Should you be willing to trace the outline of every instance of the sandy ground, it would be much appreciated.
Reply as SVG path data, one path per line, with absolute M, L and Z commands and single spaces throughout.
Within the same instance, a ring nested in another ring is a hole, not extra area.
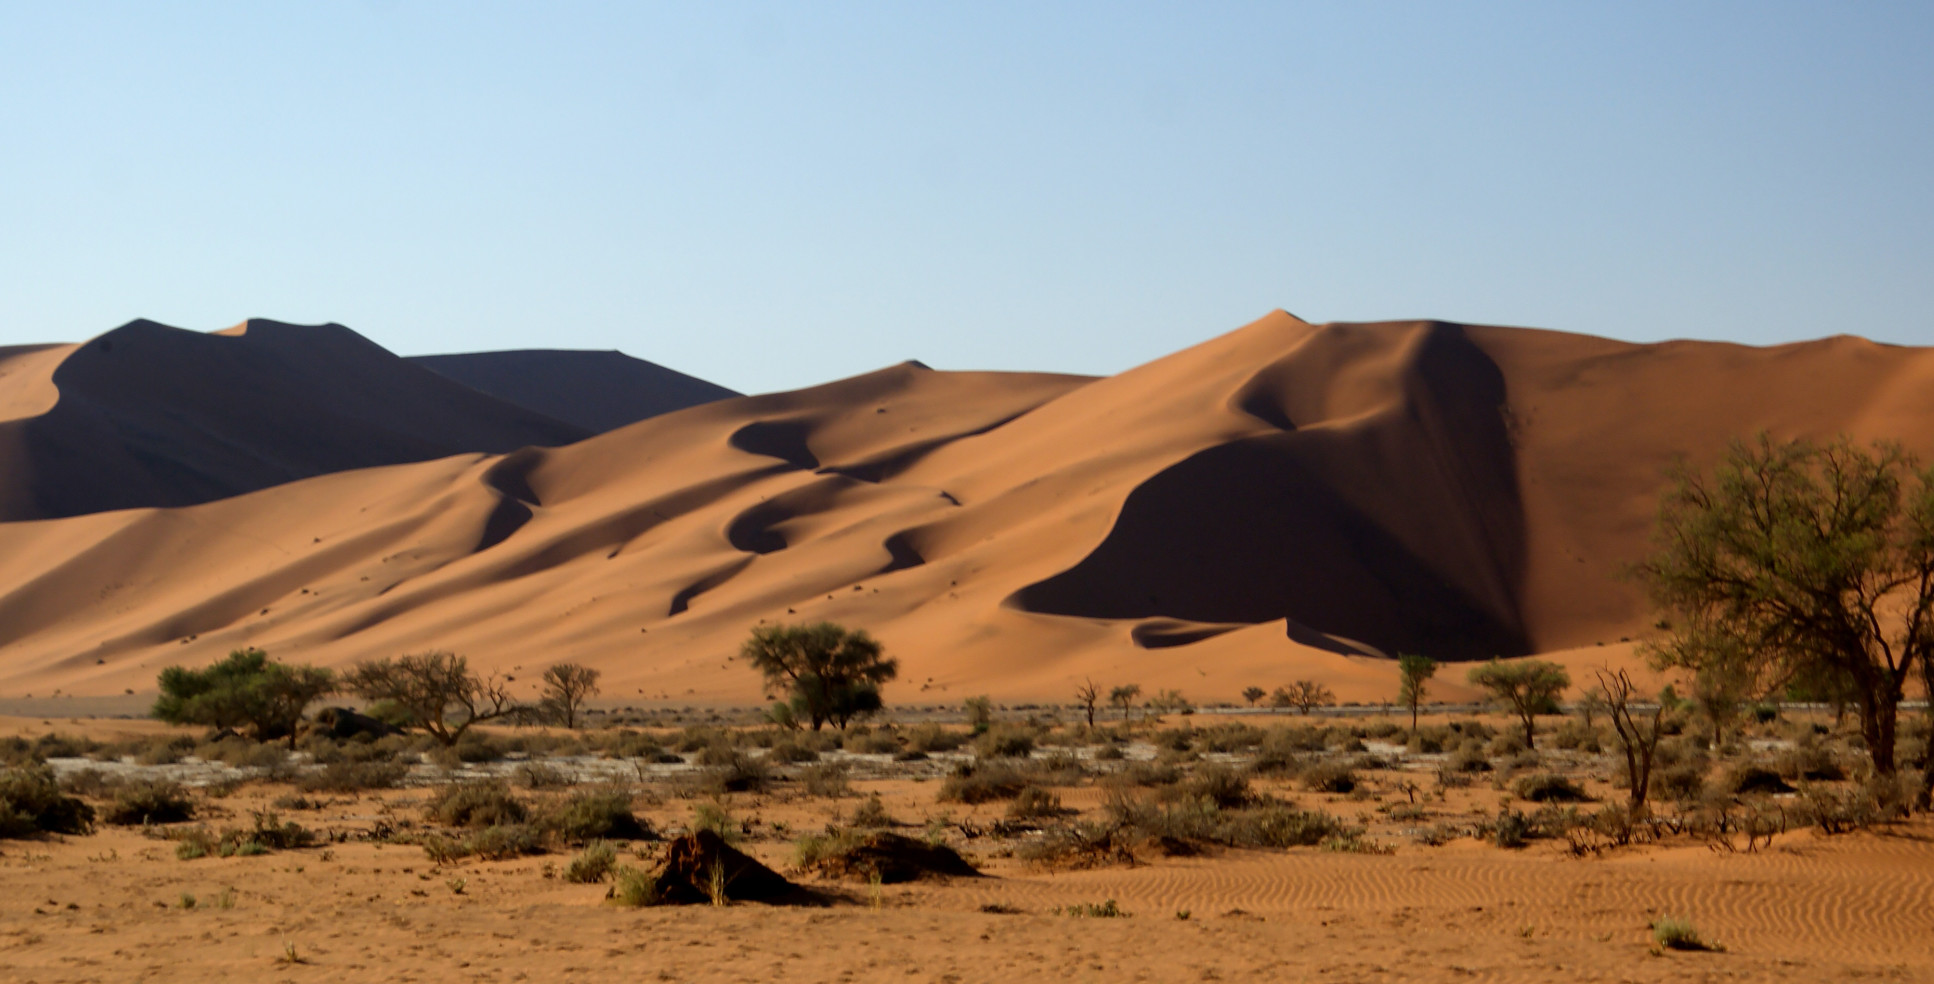
M 606 902 L 606 886 L 569 884 L 557 876 L 572 854 L 433 865 L 419 847 L 366 840 L 371 831 L 418 820 L 426 788 L 311 795 L 313 806 L 280 811 L 333 842 L 255 857 L 176 859 L 173 842 L 121 827 L 86 836 L 0 843 L 0 981 L 737 981 L 1531 981 L 1934 980 L 1934 820 L 1833 837 L 1794 830 L 1757 853 L 1732 853 L 1681 842 L 1576 859 L 1554 840 L 1509 852 L 1466 838 L 1432 848 L 1406 840 L 1371 812 L 1396 787 L 1379 779 L 1377 798 L 1309 794 L 1280 784 L 1267 790 L 1299 805 L 1365 821 L 1394 854 L 1229 850 L 1091 870 L 1047 871 L 1012 857 L 1011 842 L 988 838 L 955 841 L 988 877 L 885 887 L 794 875 L 832 899 L 823 908 L 736 906 L 631 910 Z M 829 800 L 781 790 L 728 796 L 724 805 L 747 832 L 741 846 L 782 871 L 792 867 L 794 838 L 842 819 L 874 793 L 909 835 L 941 820 L 985 828 L 1006 805 L 938 804 L 931 779 L 855 780 L 853 796 Z M 292 791 L 285 784 L 251 783 L 206 799 L 201 823 L 239 826 Z M 683 829 L 700 803 L 661 783 L 645 786 L 638 813 L 661 832 Z M 1654 952 L 1649 924 L 1663 915 L 1688 919 L 1724 952 Z M 54 721 L 52 730 L 107 740 L 167 732 L 154 721 Z M 1479 784 L 1432 808 L 1446 816 L 1494 810 L 1498 792 Z M 1093 785 L 1059 791 L 1070 808 L 1093 810 L 1102 793 Z M 1075 917 L 1060 910 L 1113 900 L 1125 918 Z M 33 735 L 51 730 L 38 719 L 0 719 L 0 733 Z M 648 867 L 656 845 L 637 843 L 622 860 Z

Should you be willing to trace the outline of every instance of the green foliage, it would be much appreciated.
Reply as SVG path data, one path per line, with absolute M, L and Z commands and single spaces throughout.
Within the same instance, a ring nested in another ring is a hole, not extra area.
M 1416 728 L 1417 719 L 1427 691 L 1427 684 L 1437 671 L 1439 664 L 1428 657 L 1416 654 L 1400 654 L 1398 658 L 1399 680 L 1398 703 L 1410 710 L 1412 721 L 1412 731 Z
M 509 824 L 521 824 L 530 817 L 528 805 L 511 793 L 507 785 L 497 780 L 484 781 L 447 784 L 437 789 L 425 806 L 425 816 L 445 826 L 479 828 Z
M 1657 920 L 1652 926 L 1654 941 L 1661 948 L 1683 951 L 1706 951 L 1718 949 L 1714 944 L 1704 940 L 1689 920 L 1665 916 Z
M 1934 682 L 1934 677 L 1934 475 L 1896 444 L 1859 448 L 1844 438 L 1822 445 L 1805 441 L 1779 442 L 1763 434 L 1751 442 L 1736 442 L 1709 476 L 1681 468 L 1661 504 L 1655 552 L 1635 570 L 1669 618 L 1670 633 L 1650 654 L 1658 666 L 1685 668 L 1748 697 L 1764 696 L 1799 680 L 1832 696 L 1853 696 L 1876 772 L 1895 772 L 1895 731 L 1904 685 L 1916 669 Z
M 1524 742 L 1527 748 L 1534 745 L 1536 715 L 1557 711 L 1557 699 L 1571 683 L 1568 672 L 1559 664 L 1537 660 L 1520 660 L 1509 662 L 1494 659 L 1469 670 L 1467 677 L 1469 682 L 1490 692 L 1493 697 L 1506 703 L 1522 722 L 1524 730 Z
M 80 799 L 61 792 L 50 769 L 43 765 L 0 769 L 0 838 L 19 838 L 41 833 L 84 834 L 91 831 L 95 815 L 93 809 Z
M 248 728 L 258 740 L 292 737 L 308 705 L 337 688 L 332 671 L 308 666 L 291 666 L 271 661 L 263 650 L 249 648 L 232 651 L 225 659 L 199 671 L 177 666 L 165 668 L 159 676 L 160 694 L 152 710 L 153 716 L 168 723 L 202 725 L 225 729 Z
M 344 679 L 345 688 L 373 704 L 387 704 L 401 709 L 405 726 L 422 728 L 446 746 L 455 746 L 469 728 L 481 722 L 520 712 L 522 708 L 509 697 L 506 680 L 495 676 L 481 677 L 470 670 L 466 658 L 444 651 L 431 651 L 359 663 Z
M 630 795 L 620 790 L 611 789 L 579 792 L 546 811 L 540 823 L 541 827 L 566 843 L 572 844 L 607 840 L 643 840 L 652 838 L 651 829 L 632 812 Z
M 971 730 L 974 735 L 984 734 L 991 726 L 993 721 L 993 706 L 989 697 L 984 695 L 968 698 L 962 703 Z
M 851 631 L 828 621 L 795 626 L 775 625 L 755 627 L 751 638 L 742 646 L 741 655 L 764 675 L 769 690 L 789 692 L 792 712 L 816 730 L 830 722 L 843 730 L 851 721 L 876 713 L 883 707 L 879 687 L 897 676 L 898 661 L 885 656 L 881 645 L 864 631 Z

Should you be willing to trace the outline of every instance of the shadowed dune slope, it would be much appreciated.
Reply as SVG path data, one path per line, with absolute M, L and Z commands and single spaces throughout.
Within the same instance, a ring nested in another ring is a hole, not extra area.
M 406 360 L 489 395 L 594 433 L 606 432 L 660 414 L 740 395 L 721 386 L 615 351 L 523 350 L 410 357 Z
M 242 644 L 325 665 L 438 646 L 512 672 L 569 658 L 603 669 L 609 696 L 699 702 L 756 700 L 755 676 L 730 658 L 752 624 L 826 618 L 870 629 L 904 662 L 893 701 L 956 700 L 966 693 L 1061 701 L 1084 676 L 1226 700 L 1248 684 L 1322 678 L 1345 699 L 1387 699 L 1393 675 L 1384 653 L 1414 650 L 1449 659 L 1546 652 L 1577 668 L 1624 661 L 1650 617 L 1620 569 L 1644 552 L 1665 465 L 1677 454 L 1707 463 L 1736 435 L 1889 438 L 1934 451 L 1934 353 L 1843 338 L 1763 349 L 1708 343 L 1637 345 L 1549 332 L 1428 322 L 1312 325 L 1282 313 L 1111 378 L 933 371 L 911 363 L 797 392 L 720 400 L 653 417 L 574 444 L 341 472 L 202 505 L 0 525 L 0 695 L 147 690 L 161 665 L 212 659 Z M 0 369 L 46 352 L 0 353 Z M 1437 690 L 1460 697 L 1455 673 Z
M 564 445 L 591 432 L 488 396 L 403 360 L 340 325 L 297 326 L 256 319 L 221 333 L 205 334 L 137 320 L 80 345 L 55 347 L 13 355 L 0 351 L 0 374 L 0 400 L 0 520 L 71 516 L 124 508 L 189 505 L 340 470 L 431 459 L 461 452 L 504 452 L 526 445 Z

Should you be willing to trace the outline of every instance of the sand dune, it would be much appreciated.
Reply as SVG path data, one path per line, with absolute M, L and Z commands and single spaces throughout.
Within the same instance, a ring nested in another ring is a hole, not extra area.
M 465 451 L 504 452 L 529 444 L 563 445 L 590 432 L 477 392 L 423 368 L 409 364 L 340 325 L 296 326 L 254 319 L 222 333 L 202 334 L 137 320 L 79 345 L 0 353 L 0 520 L 71 516 L 117 509 L 194 504 L 340 470 L 431 459 Z
M 1084 676 L 1215 699 L 1305 676 L 1327 679 L 1344 699 L 1387 700 L 1390 652 L 1415 650 L 1454 659 L 1555 651 L 1576 668 L 1631 659 L 1627 643 L 1651 621 L 1634 588 L 1614 575 L 1644 551 L 1664 465 L 1677 454 L 1706 462 L 1735 434 L 1888 437 L 1934 451 L 1934 353 L 1843 338 L 1764 349 L 1709 343 L 1630 344 L 1543 331 L 1426 322 L 1310 325 L 1283 313 L 1112 378 L 935 371 L 911 363 L 806 390 L 705 403 L 567 445 L 345 471 L 199 505 L 0 524 L 0 694 L 103 694 L 150 687 L 159 667 L 258 644 L 288 658 L 330 664 L 435 646 L 511 671 L 569 658 L 603 668 L 610 696 L 700 702 L 755 699 L 754 676 L 728 658 L 756 622 L 829 618 L 874 630 L 905 663 L 891 700 L 951 702 L 971 693 L 1061 701 Z M 0 369 L 49 353 L 7 351 Z M 7 399 L 30 408 L 37 397 L 24 387 Z
M 524 350 L 410 357 L 406 360 L 497 398 L 598 434 L 675 410 L 741 395 L 724 387 L 614 351 Z

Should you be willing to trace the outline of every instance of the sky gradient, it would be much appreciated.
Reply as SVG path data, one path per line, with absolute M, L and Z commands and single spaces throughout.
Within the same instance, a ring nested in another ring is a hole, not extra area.
M 1847 332 L 1906 345 L 1934 343 L 1934 3 L 1070 4 L 34 4 L 0 3 L 0 345 L 84 339 L 138 316 L 205 331 L 252 317 L 345 323 L 401 355 L 529 347 L 614 348 L 745 391 L 792 389 L 915 357 L 939 368 L 1111 373 L 1206 339 L 1279 307 L 1314 321 L 1416 318 L 1527 325 L 1641 340 L 1686 336 L 1764 344 Z

